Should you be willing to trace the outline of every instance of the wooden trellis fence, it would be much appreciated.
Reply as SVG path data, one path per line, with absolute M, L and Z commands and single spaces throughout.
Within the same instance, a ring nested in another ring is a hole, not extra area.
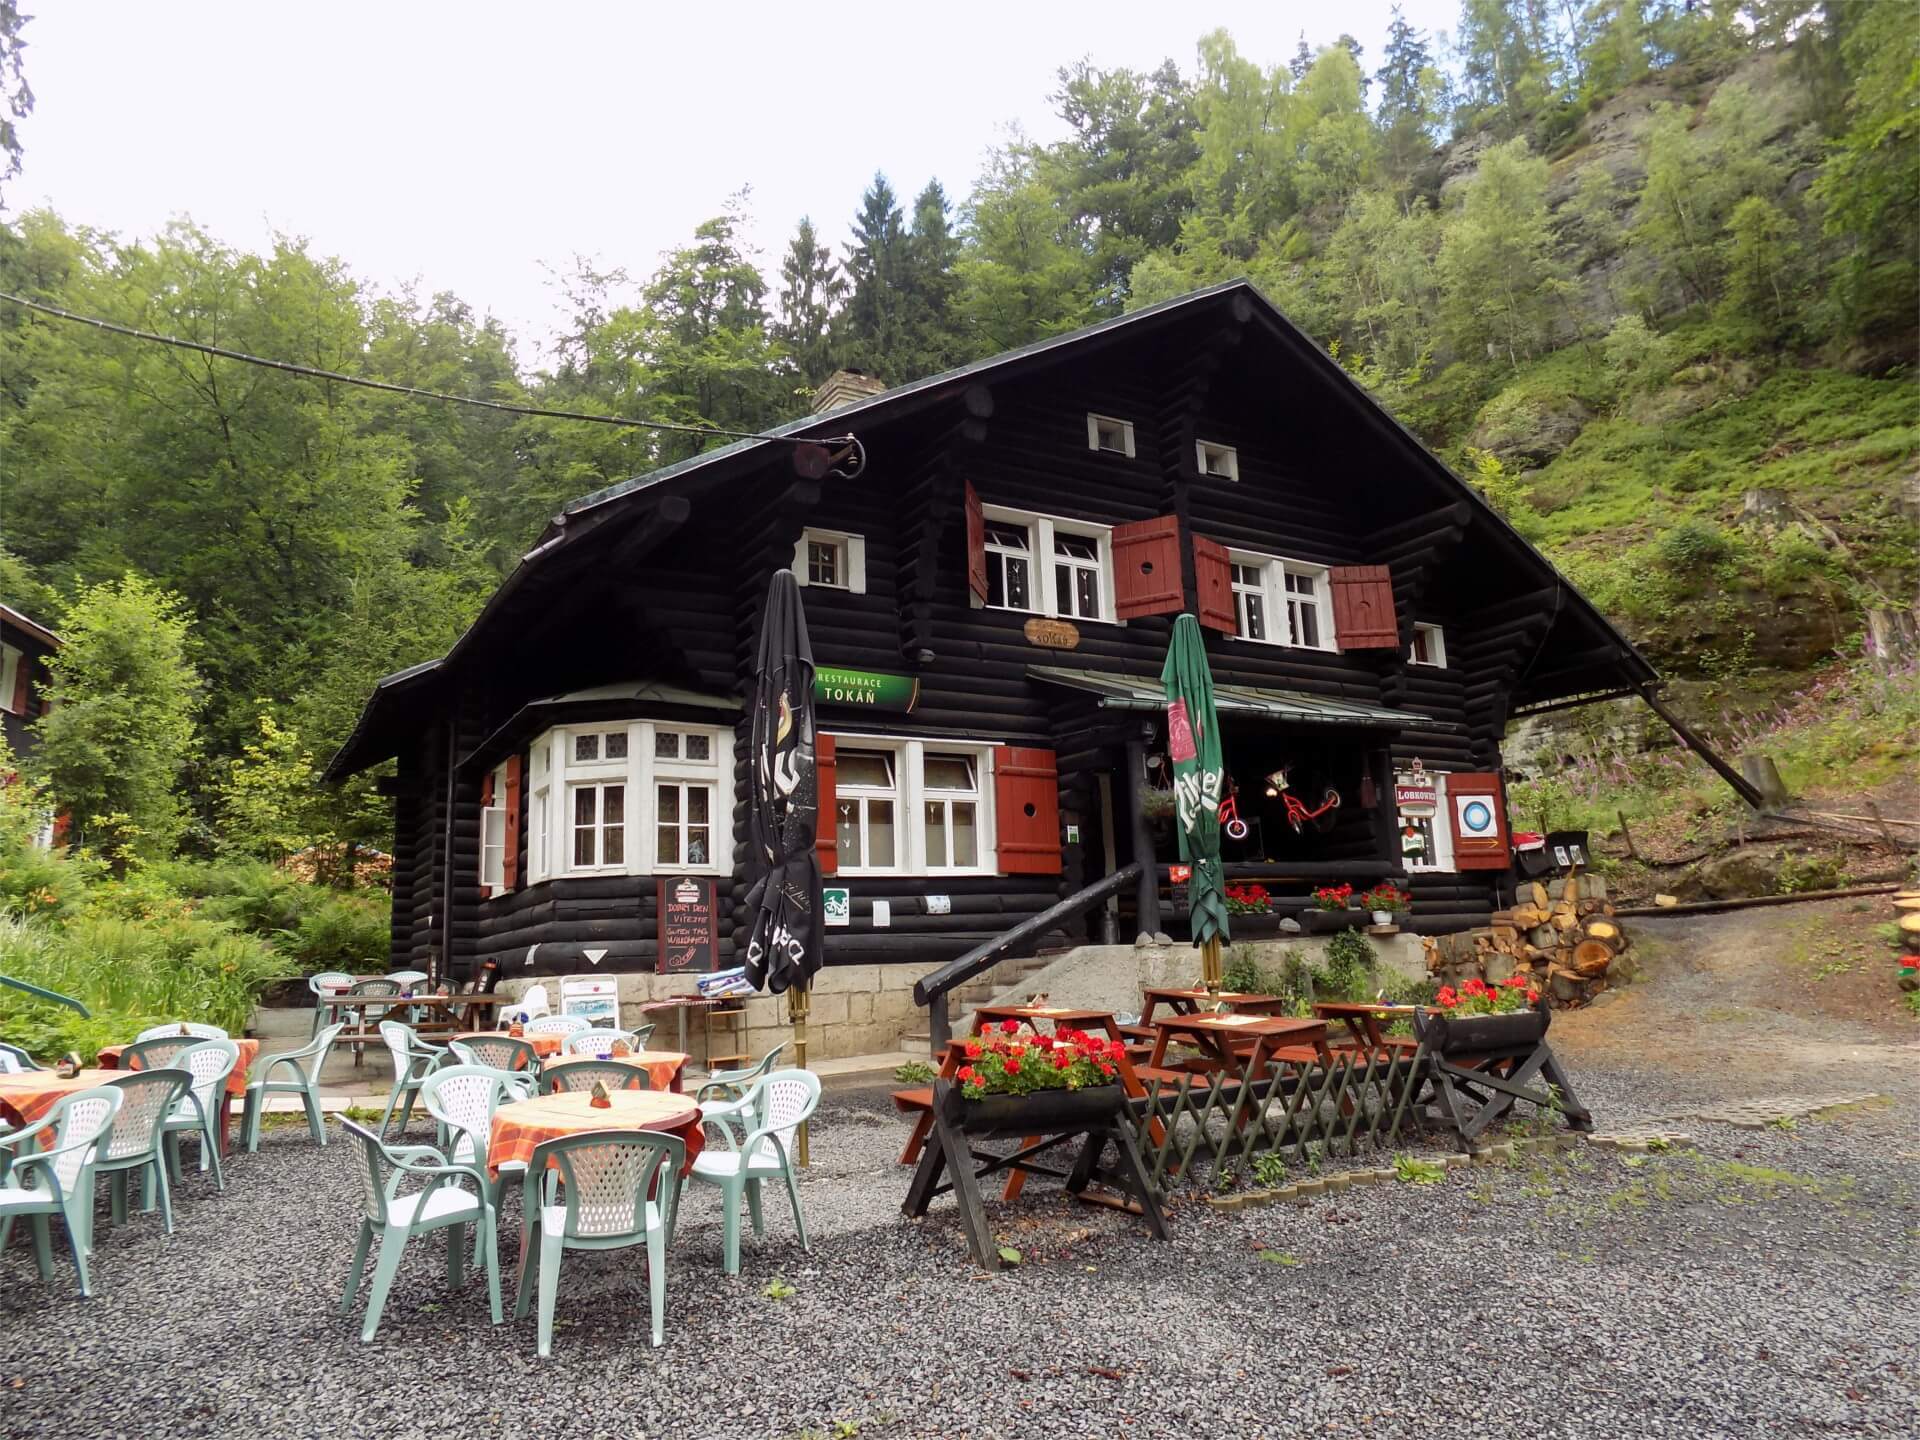
M 1428 1068 L 1424 1046 L 1410 1054 L 1341 1052 L 1331 1066 L 1279 1067 L 1258 1081 L 1241 1082 L 1221 1073 L 1186 1084 L 1149 1083 L 1146 1095 L 1131 1104 L 1132 1125 L 1153 1186 L 1163 1196 L 1176 1184 L 1196 1178 L 1196 1160 L 1213 1176 L 1230 1167 L 1250 1167 L 1263 1155 L 1277 1155 L 1287 1164 L 1304 1165 L 1323 1158 L 1350 1159 L 1361 1150 L 1392 1148 L 1404 1130 L 1419 1122 L 1416 1100 Z

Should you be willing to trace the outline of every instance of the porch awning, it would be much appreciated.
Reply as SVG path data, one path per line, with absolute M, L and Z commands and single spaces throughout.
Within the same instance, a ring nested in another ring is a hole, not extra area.
M 1428 716 L 1368 703 L 1281 690 L 1264 690 L 1222 682 L 1216 677 L 1214 688 L 1216 710 L 1223 715 L 1249 715 L 1294 724 L 1391 729 L 1456 730 L 1458 726 Z M 1030 678 L 1091 694 L 1100 708 L 1161 713 L 1166 709 L 1165 693 L 1157 680 L 1109 672 L 1036 665 L 1027 667 Z

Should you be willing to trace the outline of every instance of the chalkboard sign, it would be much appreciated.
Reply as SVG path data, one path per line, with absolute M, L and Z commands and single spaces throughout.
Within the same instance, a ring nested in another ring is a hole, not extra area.
M 658 973 L 704 973 L 718 968 L 718 928 L 714 881 L 710 878 L 683 876 L 658 879 Z

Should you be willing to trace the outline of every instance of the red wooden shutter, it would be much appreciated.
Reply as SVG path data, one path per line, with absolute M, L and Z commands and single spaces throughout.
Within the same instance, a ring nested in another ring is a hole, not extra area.
M 32 658 L 22 651 L 17 658 L 16 669 L 15 693 L 12 698 L 12 708 L 14 712 L 23 716 L 29 715 L 30 672 L 33 663 Z
M 1229 635 L 1238 633 L 1231 581 L 1231 563 L 1226 546 L 1195 534 L 1192 538 L 1200 625 Z
M 994 756 L 998 870 L 1003 874 L 1061 874 L 1063 869 L 1056 758 L 1052 750 L 1004 746 L 996 748 Z
M 494 803 L 494 772 L 490 770 L 483 777 L 482 788 L 480 802 L 483 809 L 491 807 Z
M 988 594 L 988 579 L 985 546 L 985 524 L 981 501 L 970 482 L 965 482 L 964 501 L 968 560 L 967 571 L 969 588 L 973 596 L 984 603 Z
M 1389 567 L 1377 566 L 1334 567 L 1327 574 L 1332 595 L 1335 638 L 1341 650 L 1399 648 L 1398 630 Z
M 1117 617 L 1122 620 L 1151 615 L 1178 613 L 1183 607 L 1179 542 L 1179 522 L 1176 516 L 1164 516 L 1114 527 L 1111 536 Z
M 520 865 L 519 837 L 522 805 L 522 756 L 517 753 L 507 758 L 504 802 L 503 889 L 510 891 L 518 888 Z
M 835 736 L 816 731 L 815 740 L 815 761 L 817 796 L 816 849 L 820 869 L 823 875 L 837 873 L 836 813 L 837 797 L 835 747 Z
M 1447 823 L 1451 826 L 1456 870 L 1507 870 L 1511 864 L 1501 776 L 1490 773 L 1451 773 L 1445 776 Z

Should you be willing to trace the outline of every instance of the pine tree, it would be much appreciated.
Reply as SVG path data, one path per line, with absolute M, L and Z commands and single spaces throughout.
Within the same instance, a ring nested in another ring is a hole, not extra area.
M 1382 63 L 1374 77 L 1381 85 L 1377 118 L 1382 134 L 1383 157 L 1388 175 L 1404 180 L 1432 151 L 1437 117 L 1433 109 L 1435 83 L 1430 50 L 1423 33 L 1407 23 L 1399 7 L 1394 6 Z
M 792 356 L 803 383 L 816 387 L 835 368 L 833 322 L 847 295 L 847 283 L 828 246 L 820 242 L 810 217 L 802 217 L 782 262 L 776 334 Z
M 962 247 L 951 223 L 949 202 L 938 179 L 931 180 L 916 199 L 905 248 L 904 345 L 887 370 L 882 372 L 889 383 L 900 383 L 948 368 L 961 356 L 962 345 L 953 308 L 959 285 L 954 269 Z
M 851 292 L 842 316 L 841 350 L 850 362 L 880 376 L 890 384 L 900 378 L 887 372 L 905 348 L 904 284 L 908 267 L 906 227 L 893 190 L 885 175 L 877 172 L 853 224 L 854 243 L 846 251 L 845 266 Z

